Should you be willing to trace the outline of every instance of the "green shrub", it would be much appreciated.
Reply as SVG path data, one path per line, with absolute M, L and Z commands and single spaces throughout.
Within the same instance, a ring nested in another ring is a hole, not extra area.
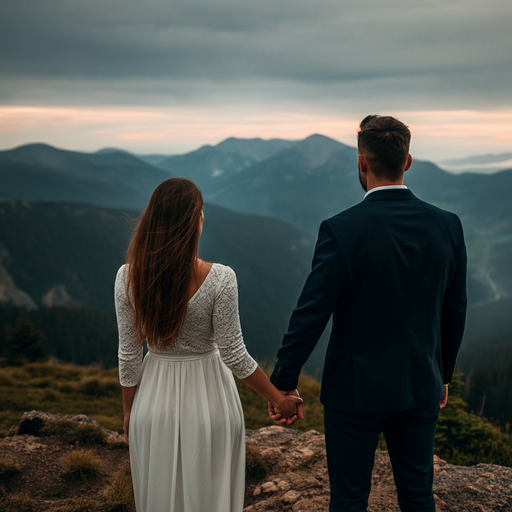
M 92 378 L 85 381 L 79 388 L 79 392 L 89 396 L 99 397 L 112 396 L 120 396 L 120 387 L 117 381 L 113 381 L 95 378 Z
M 266 477 L 268 472 L 268 469 L 259 449 L 255 446 L 247 445 L 246 448 L 246 479 L 262 479 Z
M 34 385 L 40 389 L 44 389 L 50 387 L 51 387 L 52 383 L 51 379 L 45 378 L 38 381 L 39 382 L 34 382 Z
M 510 437 L 500 432 L 498 428 L 491 425 L 478 416 L 465 410 L 467 405 L 461 397 L 461 389 L 463 385 L 460 374 L 455 375 L 449 388 L 449 393 L 447 405 L 441 412 L 437 427 L 435 445 L 435 453 L 440 457 L 450 463 L 465 466 L 481 463 L 495 464 L 512 467 L 512 441 Z
M 24 369 L 32 378 L 48 378 L 49 383 L 52 383 L 57 380 L 76 380 L 81 378 L 84 368 L 73 366 L 75 365 L 50 362 L 40 362 L 38 363 L 29 363 L 24 365 Z
M 51 390 L 46 390 L 43 396 L 43 400 L 51 402 L 54 402 L 58 400 L 58 394 Z
M 19 465 L 12 462 L 4 458 L 0 458 L 0 481 L 10 478 L 16 475 L 22 471 Z
M 102 392 L 102 387 L 98 379 L 91 379 L 83 384 L 81 387 L 81 392 L 84 394 L 97 397 L 101 396 Z
M 64 476 L 69 479 L 75 481 L 80 480 L 85 481 L 92 478 L 98 477 L 102 472 L 102 467 L 100 461 L 95 457 L 91 451 L 79 450 L 78 451 L 74 451 L 65 456 L 63 460 L 64 470 Z

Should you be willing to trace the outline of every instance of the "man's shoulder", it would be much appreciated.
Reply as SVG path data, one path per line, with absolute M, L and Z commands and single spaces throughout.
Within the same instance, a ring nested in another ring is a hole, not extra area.
M 367 201 L 363 201 L 338 213 L 337 214 L 322 221 L 321 226 L 325 228 L 331 227 L 332 228 L 357 225 L 360 226 L 365 223 L 365 219 L 369 222 L 383 213 L 383 209 L 388 202 L 382 201 Z M 404 205 L 420 212 L 422 216 L 445 223 L 455 228 L 461 227 L 461 222 L 457 214 L 439 207 L 410 194 L 413 200 L 404 201 Z
M 458 226 L 462 224 L 457 214 L 455 213 L 441 208 L 428 202 L 418 199 L 418 202 L 421 207 L 424 208 L 425 212 L 429 212 L 432 216 L 436 216 L 443 219 L 448 222 Z
M 356 204 L 322 221 L 322 224 L 335 224 L 341 221 L 348 220 L 358 216 L 363 209 L 364 209 L 363 202 L 359 202 L 361 203 Z

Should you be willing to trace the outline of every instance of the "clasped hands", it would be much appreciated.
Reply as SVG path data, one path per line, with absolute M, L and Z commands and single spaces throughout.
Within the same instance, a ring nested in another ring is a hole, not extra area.
M 276 424 L 289 426 L 293 424 L 297 419 L 304 420 L 303 405 L 303 401 L 300 397 L 298 391 L 294 390 L 295 391 L 280 391 L 282 395 L 282 399 L 279 403 L 274 405 L 270 403 L 268 405 L 269 415 Z

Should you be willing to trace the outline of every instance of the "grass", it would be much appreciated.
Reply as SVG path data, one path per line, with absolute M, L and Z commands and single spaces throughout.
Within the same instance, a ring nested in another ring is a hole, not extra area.
M 24 412 L 36 409 L 55 414 L 85 414 L 108 429 L 123 433 L 123 415 L 121 389 L 119 385 L 117 368 L 105 370 L 98 366 L 81 367 L 53 362 L 31 363 L 18 366 L 3 366 L 0 358 L 1 373 L 0 378 L 0 438 L 14 433 Z M 436 453 L 450 463 L 468 465 L 486 462 L 512 467 L 512 437 L 498 431 L 482 419 L 468 412 L 466 405 L 457 393 L 456 381 L 452 381 L 448 405 L 441 413 L 436 436 Z M 323 434 L 323 407 L 319 400 L 320 384 L 315 378 L 303 374 L 300 378 L 298 388 L 304 401 L 305 420 L 296 422 L 293 427 L 302 431 L 315 430 Z M 268 415 L 267 402 L 240 380 L 235 378 L 244 411 L 246 429 L 257 429 L 274 424 Z M 102 444 L 104 440 L 95 427 L 79 430 L 75 422 L 72 428 L 63 424 L 47 425 L 47 435 L 60 429 L 70 442 L 86 444 Z M 381 435 L 378 449 L 386 449 L 385 442 Z M 126 448 L 126 443 L 117 443 L 110 448 Z M 267 367 L 266 372 L 268 376 L 271 370 Z
M 0 495 L 0 510 L 3 512 L 35 512 L 34 503 L 30 497 L 22 495 L 6 496 Z
M 86 414 L 106 428 L 122 433 L 123 420 L 122 399 L 117 369 L 105 370 L 98 366 L 81 367 L 51 362 L 27 364 L 15 367 L 6 365 L 1 369 L 0 386 L 0 437 L 7 436 L 11 427 L 18 424 L 24 412 L 35 410 L 40 410 L 56 414 Z
M 260 451 L 256 446 L 246 445 L 246 478 L 259 480 L 264 478 L 267 476 L 268 470 L 265 462 L 262 456 Z
M 45 423 L 39 434 L 45 436 L 50 436 L 54 435 L 64 438 L 68 443 L 73 444 L 104 445 L 106 441 L 106 435 L 102 428 L 92 424 L 81 424 L 69 419 L 63 418 L 45 422 Z
M 96 512 L 97 508 L 96 504 L 94 500 L 72 499 L 67 501 L 63 504 L 49 510 L 49 512 Z
M 10 478 L 16 475 L 22 471 L 19 465 L 12 462 L 4 458 L 0 458 L 0 481 Z
M 90 417 L 108 429 L 123 433 L 123 415 L 121 389 L 118 380 L 118 368 L 105 370 L 98 366 L 81 367 L 52 362 L 32 363 L 19 366 L 3 366 L 0 378 L 0 437 L 6 437 L 13 426 L 17 426 L 24 412 L 35 410 L 40 410 L 54 414 L 84 414 Z M 323 406 L 319 401 L 320 383 L 310 376 L 300 376 L 299 389 L 304 400 L 305 420 L 296 422 L 294 427 L 304 431 L 313 429 L 323 433 Z M 241 381 L 236 379 L 244 411 L 246 428 L 255 429 L 274 424 L 268 416 L 266 401 Z M 80 431 L 86 437 L 90 437 L 91 432 Z
M 107 504 L 107 508 L 108 512 L 132 512 L 135 508 L 131 472 L 129 463 L 126 463 L 117 475 L 112 483 L 106 488 L 104 492 Z
M 78 450 L 70 453 L 63 458 L 63 465 L 65 470 L 63 476 L 73 481 L 77 481 L 79 480 L 86 481 L 89 479 L 99 477 L 102 473 L 102 469 L 101 462 L 95 457 L 91 451 L 82 450 Z

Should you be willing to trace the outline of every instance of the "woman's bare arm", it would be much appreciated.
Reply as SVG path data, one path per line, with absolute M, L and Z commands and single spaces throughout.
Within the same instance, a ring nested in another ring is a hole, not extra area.
M 133 402 L 134 394 L 135 394 L 136 386 L 130 387 L 121 386 L 122 388 L 123 405 L 124 415 L 124 423 L 123 425 L 125 437 L 127 442 L 129 441 L 129 425 L 131 410 Z

